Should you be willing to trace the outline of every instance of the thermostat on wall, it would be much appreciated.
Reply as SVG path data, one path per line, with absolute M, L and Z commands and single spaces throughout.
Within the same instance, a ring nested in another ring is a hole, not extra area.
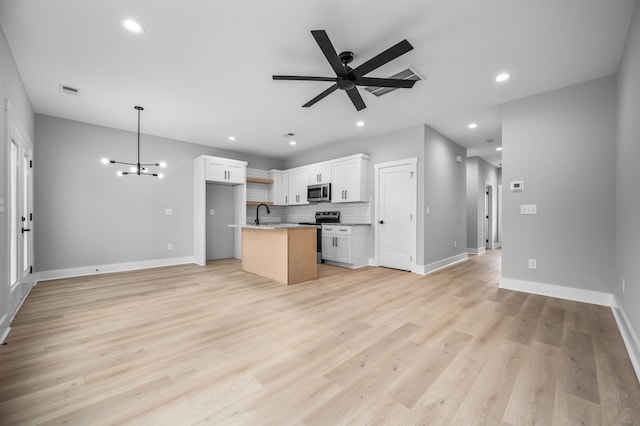
M 520 192 L 522 191 L 524 186 L 524 182 L 522 181 L 512 181 L 511 184 L 511 191 L 514 192 Z

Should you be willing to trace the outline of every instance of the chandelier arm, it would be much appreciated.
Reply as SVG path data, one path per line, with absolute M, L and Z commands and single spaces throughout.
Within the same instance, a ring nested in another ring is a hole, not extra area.
M 137 166 L 137 163 L 133 163 L 117 161 L 111 160 L 111 163 L 116 164 L 121 164 L 126 165 Z

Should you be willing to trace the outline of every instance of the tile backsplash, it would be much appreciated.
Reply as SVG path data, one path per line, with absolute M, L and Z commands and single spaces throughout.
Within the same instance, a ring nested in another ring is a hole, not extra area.
M 315 220 L 314 214 L 318 211 L 340 211 L 340 219 L 341 223 L 371 223 L 372 219 L 371 202 L 358 202 L 356 203 L 317 203 L 305 205 L 293 206 L 270 206 L 271 214 L 266 214 L 266 209 L 261 208 L 260 213 L 260 219 L 261 223 L 289 223 L 312 222 Z M 247 206 L 247 222 L 251 223 L 255 220 L 256 212 L 256 206 Z

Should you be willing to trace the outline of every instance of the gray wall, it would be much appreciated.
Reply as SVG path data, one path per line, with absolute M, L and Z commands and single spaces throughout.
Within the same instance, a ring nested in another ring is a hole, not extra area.
M 12 104 L 11 115 L 14 121 L 18 122 L 32 142 L 34 141 L 34 112 L 28 97 L 3 31 L 0 26 L 0 102 L 2 102 L 2 117 L 0 121 L 0 137 L 2 141 L 2 147 L 0 151 L 0 198 L 4 199 L 8 208 L 8 203 L 6 190 L 8 169 L 7 164 L 7 144 L 5 139 L 6 129 L 4 110 L 4 103 L 6 99 Z M 8 326 L 9 306 L 9 278 L 5 263 L 7 255 L 7 240 L 8 214 L 0 213 L 1 222 L 0 229 L 0 272 L 0 337 L 3 336 Z
M 503 108 L 503 202 L 503 278 L 509 278 L 599 291 L 610 292 L 613 275 L 615 219 L 615 77 L 606 77 L 508 103 Z M 538 214 L 534 216 L 519 215 L 519 204 L 534 204 L 538 205 Z M 508 188 L 510 181 L 524 180 L 524 192 L 512 193 Z M 527 258 L 537 258 L 537 270 L 527 268 Z
M 106 157 L 123 161 L 136 161 L 136 133 L 36 114 L 35 171 L 35 214 L 37 230 L 35 234 L 35 270 L 43 271 L 169 258 L 193 256 L 193 158 L 205 154 L 248 161 L 251 167 L 265 169 L 282 166 L 282 161 L 263 158 L 143 134 L 141 138 L 142 162 L 165 160 L 168 164 L 163 180 L 142 176 L 127 176 L 119 178 L 114 174 L 118 167 L 101 165 L 100 159 Z M 173 208 L 173 215 L 165 216 L 165 208 Z M 173 243 L 173 250 L 167 250 L 167 243 Z M 134 112 L 132 108 L 132 120 L 136 120 Z
M 424 204 L 422 208 L 418 207 L 418 215 L 424 215 L 424 264 L 426 265 L 458 255 L 466 253 L 467 241 L 465 229 L 466 219 L 465 197 L 466 175 L 466 149 L 462 147 L 430 127 L 425 125 L 424 185 L 425 189 Z M 456 163 L 456 156 L 461 156 L 462 163 Z M 427 205 L 431 213 L 426 214 Z
M 616 202 L 616 251 L 615 280 L 612 290 L 622 305 L 636 334 L 640 332 L 640 265 L 638 259 L 638 243 L 640 239 L 640 226 L 639 221 L 640 213 L 640 168 L 638 164 L 640 159 L 640 83 L 640 8 L 637 4 L 623 55 L 618 75 L 617 92 L 618 96 L 617 147 Z M 626 278 L 626 292 L 622 292 L 622 278 Z
M 374 165 L 409 158 L 418 158 L 417 234 L 417 265 L 425 265 L 466 252 L 465 213 L 465 164 L 466 150 L 428 126 L 424 125 L 370 138 L 343 141 L 305 152 L 286 161 L 287 168 L 305 165 L 362 152 L 371 155 L 371 165 L 369 173 L 370 185 L 370 200 L 374 201 Z M 373 258 L 375 235 L 370 235 L 369 256 Z M 432 213 L 428 218 L 425 213 L 426 199 Z M 464 163 L 460 164 L 455 162 L 456 155 L 461 155 Z M 457 248 L 453 248 L 453 241 L 457 241 Z
M 495 243 L 497 241 L 498 219 L 498 186 L 499 182 L 498 175 L 498 169 L 479 157 L 472 157 L 467 159 L 467 197 L 466 201 L 467 213 L 467 244 L 469 248 L 475 251 L 478 249 L 486 246 L 484 233 L 485 201 L 485 184 L 487 183 L 493 186 L 493 194 L 491 202 L 493 214 L 490 241 Z

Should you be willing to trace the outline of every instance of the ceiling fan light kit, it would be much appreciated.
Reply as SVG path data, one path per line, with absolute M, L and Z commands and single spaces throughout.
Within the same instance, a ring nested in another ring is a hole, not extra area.
M 156 163 L 141 163 L 140 156 L 140 112 L 145 109 L 140 106 L 134 106 L 138 114 L 137 146 L 137 162 L 135 163 L 112 160 L 105 158 L 102 159 L 102 163 L 106 165 L 111 164 L 119 164 L 129 166 L 129 171 L 117 171 L 117 176 L 132 175 L 142 176 L 141 175 L 157 177 L 161 179 L 165 176 L 161 173 L 160 173 L 149 170 L 149 167 L 156 167 L 165 168 L 167 163 L 163 161 Z
M 412 45 L 405 39 L 355 68 L 351 68 L 349 64 L 353 61 L 354 56 L 353 52 L 347 51 L 337 54 L 325 30 L 313 30 L 311 32 L 318 45 L 335 73 L 336 77 L 293 76 L 281 75 L 272 75 L 274 80 L 323 81 L 335 83 L 302 106 L 308 108 L 338 89 L 345 91 L 358 112 L 366 107 L 366 106 L 356 86 L 366 86 L 396 88 L 412 88 L 417 80 L 409 80 L 386 78 L 365 77 L 365 75 L 406 53 L 413 49 Z

